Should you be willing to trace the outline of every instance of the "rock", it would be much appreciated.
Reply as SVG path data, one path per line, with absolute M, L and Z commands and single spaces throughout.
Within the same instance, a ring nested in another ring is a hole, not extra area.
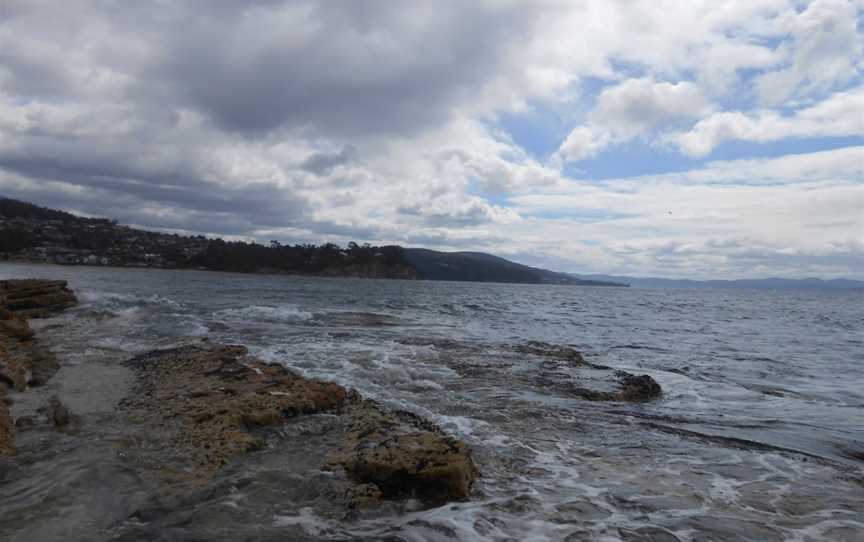
M 14 424 L 16 429 L 21 430 L 26 430 L 32 428 L 37 424 L 36 419 L 32 416 L 21 416 L 16 419 Z
M 7 387 L 21 392 L 29 386 L 43 385 L 60 369 L 55 357 L 36 342 L 33 331 L 26 319 L 30 317 L 48 316 L 77 303 L 75 296 L 67 287 L 67 282 L 36 279 L 0 280 L 0 456 L 14 454 L 14 430 L 16 426 L 23 429 L 32 425 L 27 417 L 22 417 L 13 425 L 9 407 L 10 401 L 5 395 Z M 48 406 L 50 420 L 59 428 L 69 428 L 76 420 L 59 401 Z
M 12 338 L 20 340 L 27 340 L 32 338 L 34 334 L 27 321 L 19 319 L 14 316 L 5 320 L 0 320 L 0 332 Z
M 347 390 L 335 384 L 305 379 L 279 366 L 244 358 L 247 349 L 237 346 L 219 346 L 209 347 L 189 346 L 171 350 L 154 352 L 133 359 L 128 363 L 139 375 L 139 384 L 133 396 L 123 403 L 123 408 L 155 429 L 169 432 L 168 439 L 156 444 L 177 450 L 190 463 L 200 477 L 206 478 L 235 456 L 262 447 L 261 439 L 252 433 L 254 428 L 277 425 L 294 416 L 334 409 L 344 402 Z
M 537 341 L 530 341 L 525 344 L 515 346 L 514 349 L 517 352 L 555 358 L 566 361 L 572 365 L 585 365 L 586 363 L 581 353 L 570 346 L 554 345 L 548 343 Z
M 248 452 L 261 449 L 264 444 L 262 428 L 279 426 L 291 418 L 325 412 L 336 414 L 341 421 L 327 426 L 328 440 L 335 448 L 328 453 L 328 467 L 342 471 L 354 485 L 344 492 L 350 507 L 366 507 L 383 498 L 417 496 L 438 501 L 467 498 L 474 480 L 478 475 L 467 446 L 421 418 L 407 412 L 391 412 L 336 384 L 303 378 L 279 365 L 268 364 L 247 356 L 245 347 L 200 344 L 145 354 L 127 362 L 138 374 L 138 385 L 121 407 L 132 420 L 141 424 L 139 435 L 153 435 L 153 440 L 142 447 L 149 453 L 157 453 L 150 463 L 160 463 L 162 456 L 178 460 L 177 471 L 193 475 L 183 483 L 199 484 L 208 481 L 222 465 Z
M 60 400 L 57 396 L 52 396 L 48 401 L 47 405 L 41 407 L 36 411 L 44 414 L 48 423 L 54 425 L 55 428 L 61 431 L 68 431 L 76 428 L 79 421 Z
M 622 389 L 618 394 L 619 400 L 628 401 L 646 401 L 658 397 L 663 392 L 660 386 L 650 375 L 642 375 L 638 376 L 622 372 L 620 378 Z
M 468 498 L 473 483 L 479 475 L 467 446 L 463 443 L 447 435 L 436 426 L 411 413 L 400 411 L 390 413 L 371 401 L 359 401 L 350 409 L 351 425 L 343 448 L 332 458 L 332 462 L 342 467 L 350 478 L 362 484 L 373 484 L 386 497 L 416 496 L 441 502 Z
M 5 313 L 10 313 L 21 318 L 39 318 L 52 316 L 61 311 L 77 304 L 77 299 L 72 291 L 67 288 L 67 281 L 58 280 L 25 279 L 0 280 L 0 290 L 4 291 L 5 303 Z
M 13 455 L 15 453 L 14 438 L 14 428 L 8 406 L 5 401 L 0 401 L 0 457 Z M 5 388 L 0 385 L 0 398 L 5 394 Z
M 367 483 L 351 485 L 347 490 L 345 496 L 347 506 L 354 509 L 367 508 L 375 505 L 379 503 L 383 497 L 383 493 L 375 484 Z

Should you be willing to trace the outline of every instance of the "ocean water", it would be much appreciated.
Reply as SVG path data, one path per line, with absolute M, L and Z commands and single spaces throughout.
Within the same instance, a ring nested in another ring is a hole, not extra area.
M 851 540 L 864 541 L 864 295 L 860 292 L 737 290 L 680 290 L 306 278 L 198 272 L 0 264 L 0 277 L 65 278 L 78 295 L 82 304 L 58 318 L 38 324 L 43 340 L 69 364 L 110 366 L 139 352 L 201 340 L 244 344 L 258 357 L 281 363 L 307 376 L 339 382 L 391 407 L 417 412 L 470 444 L 482 475 L 470 501 L 429 509 L 414 503 L 346 517 L 336 517 L 322 500 L 260 484 L 286 466 L 258 463 L 251 478 L 188 506 L 210 511 L 199 519 L 176 520 L 175 539 L 237 539 L 236 532 L 259 533 L 247 539 L 370 540 Z M 51 469 L 81 470 L 79 465 L 53 466 L 39 457 L 37 442 L 24 440 L 25 460 L 14 467 L 31 475 L 10 475 L 12 490 L 0 483 L 0 526 L 12 540 L 42 532 L 48 540 L 60 530 L 27 528 L 20 515 L 62 517 L 63 532 L 123 533 L 126 508 L 113 503 L 97 515 L 102 491 L 108 486 L 132 508 L 137 492 L 120 490 L 118 484 L 135 484 L 121 475 L 58 487 L 39 483 L 38 476 L 55 476 Z M 664 387 L 662 398 L 644 403 L 590 402 L 568 394 L 564 383 L 591 379 L 582 370 L 513 349 L 530 341 L 573 346 L 593 363 L 651 376 Z M 78 386 L 80 412 L 87 417 L 88 381 L 65 380 Z M 307 484 L 321 472 L 291 472 L 293 483 Z M 76 450 L 87 448 L 86 433 L 63 444 Z M 94 504 L 82 514 L 79 491 Z

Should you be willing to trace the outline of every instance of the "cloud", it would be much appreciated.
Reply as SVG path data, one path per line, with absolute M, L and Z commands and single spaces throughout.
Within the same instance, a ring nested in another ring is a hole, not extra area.
M 750 151 L 758 142 L 794 139 L 806 150 L 809 138 L 861 134 L 860 2 L 771 0 L 744 2 L 503 2 L 495 0 L 385 3 L 368 0 L 287 0 L 151 2 L 7 1 L 0 3 L 0 194 L 148 227 L 284 242 L 365 241 L 483 249 L 564 266 L 620 271 L 625 267 L 682 273 L 753 273 L 739 242 L 767 254 L 758 264 L 788 271 L 796 260 L 827 274 L 851 273 L 861 227 L 851 215 L 861 177 L 859 147 L 773 158 L 706 162 L 711 152 L 725 141 L 738 140 Z M 615 146 L 627 142 L 645 146 L 646 157 L 632 169 L 662 172 L 601 182 L 567 177 L 561 163 L 595 157 L 605 170 L 620 170 Z M 690 170 L 664 172 L 671 148 L 692 159 Z M 761 219 L 751 198 L 771 198 Z
M 739 112 L 721 112 L 715 113 L 700 121 L 689 131 L 676 137 L 677 143 L 683 152 L 691 156 L 705 156 L 722 143 L 731 140 L 742 140 L 762 143 L 790 138 L 823 137 L 828 136 L 864 136 L 864 87 L 848 91 L 836 93 L 818 104 L 799 110 L 788 116 L 772 111 L 763 111 L 753 114 L 747 114 Z
M 304 160 L 300 165 L 301 168 L 316 174 L 321 175 L 331 172 L 335 168 L 341 165 L 347 164 L 353 161 L 357 158 L 357 151 L 355 147 L 351 146 L 346 146 L 341 151 L 334 153 L 315 153 Z
M 705 113 L 710 109 L 710 105 L 696 85 L 686 81 L 677 83 L 659 82 L 646 78 L 628 80 L 602 91 L 598 98 L 596 108 L 587 116 L 588 124 L 574 128 L 559 148 L 557 155 L 571 162 L 594 156 L 610 145 L 625 142 L 635 137 L 646 135 L 656 128 L 670 125 L 678 120 L 696 117 Z
M 521 229 L 533 228 L 532 234 L 522 232 L 523 249 L 562 262 L 580 262 L 569 269 L 632 269 L 644 274 L 672 276 L 748 276 L 773 274 L 864 277 L 864 187 L 861 183 L 864 166 L 864 147 L 852 147 L 830 151 L 792 155 L 771 159 L 714 162 L 685 172 L 595 182 L 577 181 L 556 190 L 520 195 L 511 199 L 521 216 L 534 217 L 519 225 Z
M 778 18 L 778 31 L 790 37 L 791 44 L 787 49 L 785 67 L 779 70 L 770 72 L 760 77 L 757 84 L 760 97 L 764 105 L 777 105 L 796 95 L 829 90 L 836 85 L 847 83 L 861 70 L 861 57 L 864 52 L 864 41 L 858 32 L 859 14 L 854 4 L 846 0 L 817 0 L 810 3 L 801 12 L 791 9 Z

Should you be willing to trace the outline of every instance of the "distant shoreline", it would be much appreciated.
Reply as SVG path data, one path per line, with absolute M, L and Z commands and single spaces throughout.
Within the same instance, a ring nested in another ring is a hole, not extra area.
M 343 280 L 347 279 L 369 281 L 397 281 L 413 283 L 440 283 L 497 284 L 540 286 L 595 287 L 611 287 L 626 288 L 631 286 L 626 284 L 610 284 L 606 285 L 584 284 L 563 284 L 491 281 L 451 280 L 442 280 L 418 278 L 365 277 L 361 276 L 314 274 L 306 274 L 275 271 L 243 271 L 212 269 L 203 269 L 183 267 L 170 268 L 162 267 L 77 264 L 61 264 L 49 262 L 18 260 L 0 260 L 0 267 L 7 265 L 37 266 L 49 268 L 70 268 L 103 269 L 138 271 L 191 272 L 226 274 L 233 274 L 247 276 L 272 276 Z

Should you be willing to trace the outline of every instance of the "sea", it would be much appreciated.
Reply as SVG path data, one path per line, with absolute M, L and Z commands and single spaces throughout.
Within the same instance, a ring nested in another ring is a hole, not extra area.
M 64 369 L 47 387 L 65 386 L 71 408 L 85 419 L 100 417 L 99 408 L 88 409 L 88 397 L 110 395 L 110 368 L 141 352 L 202 341 L 245 345 L 258 358 L 282 364 L 304 376 L 337 382 L 387 406 L 416 413 L 469 444 L 481 475 L 469 500 L 430 508 L 414 501 L 349 515 L 339 514 L 311 488 L 324 473 L 273 460 L 290 439 L 304 438 L 303 426 L 289 427 L 266 461 L 228 468 L 219 487 L 185 504 L 186 512 L 174 510 L 127 516 L 145 497 L 120 457 L 92 465 L 105 434 L 85 431 L 55 444 L 64 452 L 45 452 L 41 437 L 22 435 L 23 458 L 0 470 L 0 539 L 121 539 L 129 523 L 162 522 L 166 540 L 256 540 L 733 541 L 864 541 L 864 291 L 624 288 L 324 278 L 167 270 L 1 264 L 0 278 L 37 277 L 66 279 L 81 303 L 57 318 L 34 322 L 42 341 L 58 354 Z M 589 401 L 569 393 L 563 383 L 583 381 L 582 370 L 519 349 L 532 341 L 575 348 L 591 363 L 654 378 L 664 389 L 660 399 L 636 403 Z M 101 379 L 88 379 L 87 364 L 102 366 Z

